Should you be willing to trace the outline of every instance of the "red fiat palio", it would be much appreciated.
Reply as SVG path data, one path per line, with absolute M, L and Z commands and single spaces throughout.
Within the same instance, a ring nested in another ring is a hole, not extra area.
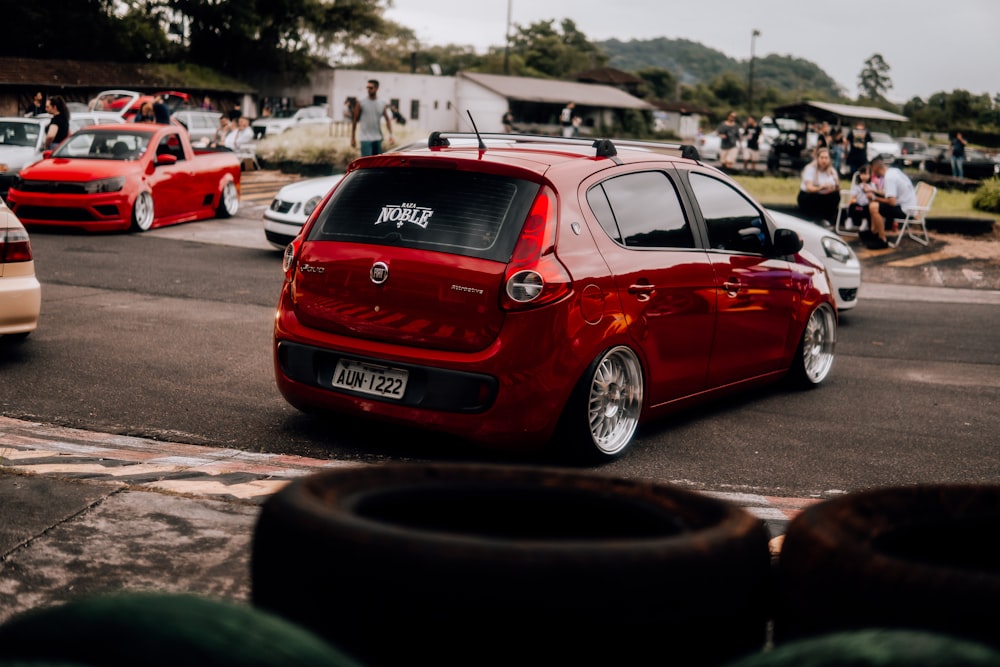
M 354 160 L 344 178 L 316 208 L 284 255 L 284 281 L 275 320 L 273 347 L 277 386 L 288 402 L 303 410 L 333 411 L 440 431 L 493 447 L 520 448 L 560 445 L 567 453 L 590 460 L 612 459 L 625 452 L 641 422 L 723 393 L 788 378 L 805 387 L 819 386 L 832 369 L 837 327 L 837 307 L 822 262 L 804 250 L 796 232 L 777 227 L 767 212 L 728 176 L 700 161 L 690 146 L 520 135 L 470 135 L 433 133 L 425 146 Z

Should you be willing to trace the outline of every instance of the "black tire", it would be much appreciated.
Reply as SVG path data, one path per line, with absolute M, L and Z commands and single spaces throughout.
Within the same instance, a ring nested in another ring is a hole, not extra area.
M 143 190 L 137 197 L 134 203 L 131 218 L 131 230 L 139 232 L 147 231 L 151 228 L 155 218 L 155 212 L 154 201 L 150 192 Z
M 821 304 L 811 313 L 801 336 L 789 374 L 788 378 L 793 385 L 800 388 L 812 388 L 821 384 L 828 376 L 834 362 L 838 324 L 836 315 L 832 307 L 826 304 Z
M 239 192 L 234 182 L 228 181 L 223 187 L 220 193 L 218 206 L 216 212 L 218 218 L 229 218 L 233 216 L 238 212 L 239 204 Z
M 921 629 L 964 637 L 1000 646 L 996 620 L 1000 602 L 1000 485 L 928 485 L 880 489 L 841 497 L 808 507 L 789 524 L 778 563 L 780 597 L 773 628 L 776 642 L 831 632 L 874 627 Z
M 282 615 L 349 651 L 368 666 L 425 663 L 443 665 L 570 664 L 641 664 L 668 651 L 678 664 L 715 664 L 760 648 L 765 638 L 771 570 L 766 527 L 744 509 L 694 492 L 660 484 L 543 468 L 447 464 L 395 464 L 325 472 L 296 480 L 265 501 L 254 533 L 251 563 L 252 602 L 259 607 Z
M 586 463 L 599 463 L 619 458 L 631 444 L 639 425 L 644 397 L 644 377 L 642 365 L 634 351 L 624 345 L 606 351 L 593 361 L 575 387 L 564 409 L 554 441 L 555 449 L 561 454 L 575 461 Z

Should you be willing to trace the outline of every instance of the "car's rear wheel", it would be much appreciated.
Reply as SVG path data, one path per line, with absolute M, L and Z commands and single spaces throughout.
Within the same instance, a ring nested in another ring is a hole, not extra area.
M 239 206 L 239 194 L 234 182 L 230 181 L 223 186 L 217 211 L 217 216 L 221 218 L 228 218 L 233 216 L 237 213 Z
M 592 363 L 578 384 L 567 405 L 557 443 L 577 458 L 588 460 L 607 460 L 621 455 L 633 439 L 638 427 L 643 402 L 644 382 L 642 367 L 635 353 L 625 345 L 608 350 Z
M 836 314 L 828 304 L 822 304 L 811 313 L 799 344 L 791 370 L 791 380 L 796 384 L 803 387 L 813 387 L 823 382 L 831 370 L 835 356 L 835 352 L 837 325 Z
M 139 194 L 135 201 L 132 212 L 131 227 L 134 231 L 146 231 L 150 229 L 153 223 L 154 217 L 154 203 L 151 194 L 147 190 Z

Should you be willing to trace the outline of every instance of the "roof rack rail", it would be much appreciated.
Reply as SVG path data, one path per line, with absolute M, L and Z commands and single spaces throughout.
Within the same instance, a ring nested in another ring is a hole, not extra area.
M 428 147 L 446 147 L 451 145 L 448 138 L 466 138 L 478 140 L 492 140 L 507 143 L 532 143 L 563 144 L 595 148 L 596 157 L 612 157 L 617 155 L 617 147 L 629 147 L 675 155 L 700 162 L 700 155 L 696 146 L 689 144 L 620 139 L 610 139 L 579 137 L 569 137 L 514 133 L 480 133 L 453 131 L 435 131 L 430 134 L 428 141 Z

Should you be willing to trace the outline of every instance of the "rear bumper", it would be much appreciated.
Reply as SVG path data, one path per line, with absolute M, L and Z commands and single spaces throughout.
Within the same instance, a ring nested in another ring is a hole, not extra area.
M 32 272 L 27 275 L 11 276 L 9 267 L 4 278 L 0 278 L 0 335 L 11 334 L 27 333 L 35 330 L 40 314 L 41 293 L 40 284 Z

